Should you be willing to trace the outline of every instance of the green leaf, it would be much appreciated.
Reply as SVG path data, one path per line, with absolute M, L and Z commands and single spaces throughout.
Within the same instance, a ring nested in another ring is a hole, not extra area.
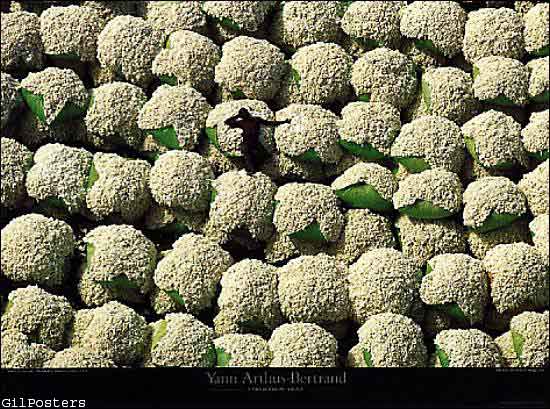
M 412 218 L 421 219 L 427 219 L 432 220 L 445 218 L 450 217 L 454 214 L 447 210 L 434 205 L 429 201 L 421 200 L 417 200 L 414 205 L 409 206 L 405 206 L 398 209 L 399 212 L 408 216 Z
M 363 355 L 364 361 L 367 367 L 374 367 L 372 360 L 372 356 L 370 352 L 366 349 L 363 350 Z
M 339 5 L 338 14 L 339 17 L 343 17 L 347 9 L 353 2 L 354 1 L 339 1 Z
M 309 149 L 309 150 L 302 154 L 294 157 L 295 160 L 310 162 L 320 163 L 321 159 L 318 154 L 314 149 Z
M 415 39 L 414 43 L 417 49 L 422 50 L 423 50 L 439 55 L 443 55 L 441 51 L 434 45 L 433 41 L 432 41 L 428 39 Z
M 25 102 L 31 111 L 42 123 L 46 123 L 46 119 L 44 111 L 44 100 L 42 95 L 36 95 L 24 88 L 21 88 L 21 93 Z
M 430 169 L 430 165 L 426 161 L 424 158 L 418 157 L 393 157 L 396 161 L 404 166 L 409 172 L 414 173 L 419 173 L 424 171 Z
M 472 74 L 474 82 L 477 77 L 478 77 L 479 73 L 479 68 L 475 65 L 473 65 L 472 70 Z
M 89 190 L 93 187 L 94 183 L 99 179 L 99 175 L 97 171 L 93 162 L 93 160 L 88 174 L 87 184 L 86 185 L 86 189 Z
M 547 149 L 545 150 L 533 153 L 529 153 L 528 155 L 539 161 L 545 161 L 549 159 L 549 150 Z
M 541 57 L 545 57 L 549 55 L 549 46 L 545 46 L 541 48 L 532 52 L 531 51 L 531 55 Z
M 51 196 L 40 202 L 45 206 L 45 207 L 55 209 L 67 210 L 67 207 L 63 199 L 57 197 Z
M 383 43 L 373 39 L 368 38 L 364 38 L 354 37 L 354 40 L 367 49 L 374 49 L 379 47 L 383 47 L 384 45 Z M 364 101 L 367 102 L 369 101 Z
M 345 188 L 336 190 L 335 193 L 340 199 L 351 207 L 369 209 L 376 211 L 383 212 L 393 211 L 393 207 L 392 202 L 386 200 L 379 194 L 375 188 L 368 184 L 360 183 Z
M 546 91 L 531 98 L 531 102 L 535 103 L 540 104 L 548 103 L 550 99 L 550 95 L 549 90 L 546 90 Z
M 46 123 L 46 118 L 44 110 L 44 99 L 43 95 L 37 95 L 22 87 L 21 91 L 23 98 L 31 111 L 41 122 Z M 89 104 L 89 100 L 83 108 L 71 102 L 66 103 L 62 110 L 58 114 L 52 123 L 62 123 L 85 115 Z
M 433 270 L 432 266 L 428 263 L 426 265 L 425 275 L 426 275 L 430 274 Z
M 482 100 L 481 101 L 485 103 L 490 104 L 501 106 L 518 106 L 518 104 L 514 102 L 507 97 L 503 95 L 499 95 L 498 97 L 490 99 Z
M 366 102 L 370 102 L 371 94 L 362 94 L 357 97 L 358 101 Z
M 167 49 L 171 49 L 172 47 L 170 40 L 171 35 L 168 35 L 166 39 L 164 48 Z
M 443 312 L 452 318 L 460 323 L 467 323 L 468 321 L 467 317 L 457 303 L 444 303 L 446 304 L 435 305 L 434 307 L 439 310 Z
M 88 103 L 85 107 L 81 107 L 71 102 L 68 102 L 59 113 L 56 117 L 53 122 L 56 123 L 61 123 L 85 116 L 87 109 Z
M 492 212 L 489 216 L 483 223 L 480 227 L 474 228 L 470 230 L 480 233 L 484 233 L 492 231 L 509 225 L 521 217 L 521 215 L 517 215 L 506 213 L 499 214 Z
M 172 86 L 176 86 L 178 83 L 177 77 L 173 75 L 159 75 L 159 80 L 164 84 L 170 85 Z
M 292 77 L 294 82 L 299 86 L 301 85 L 301 76 L 299 72 L 294 68 L 291 68 Z
M 170 149 L 178 150 L 181 149 L 177 134 L 173 126 L 166 127 L 152 130 L 145 130 L 149 133 L 154 137 L 154 139 L 162 145 Z
M 436 344 L 435 347 L 437 356 L 441 365 L 441 367 L 446 368 L 448 368 L 450 364 L 450 361 L 446 353 Z
M 217 135 L 217 128 L 205 128 L 205 132 L 208 138 L 209 142 L 215 146 L 218 150 L 221 150 L 218 140 Z
M 155 349 L 157 345 L 164 336 L 166 335 L 168 322 L 165 320 L 161 320 L 155 327 L 155 329 L 152 336 L 151 346 L 151 350 Z
M 521 363 L 525 339 L 519 332 L 512 330 L 511 329 L 512 342 L 515 354 L 520 361 L 520 363 Z
M 177 305 L 185 307 L 185 302 L 183 298 L 177 290 L 165 290 L 165 292 Z
M 203 363 L 204 361 L 203 367 L 212 367 L 216 366 L 217 360 L 217 355 L 216 350 L 213 344 L 209 345 L 208 350 L 207 350 L 202 358 Z
M 223 348 L 215 348 L 217 360 L 217 366 L 220 367 L 228 367 L 231 360 L 231 354 L 227 353 Z
M 222 17 L 221 19 L 218 19 L 221 25 L 232 30 L 239 31 L 241 30 L 240 26 L 232 20 L 226 17 Z
M 75 53 L 67 53 L 65 54 L 46 54 L 48 58 L 55 62 L 56 60 L 65 61 L 80 61 L 80 57 Z
M 120 274 L 111 280 L 97 280 L 97 282 L 103 286 L 103 287 L 113 291 L 122 293 L 126 292 L 130 290 L 137 290 L 139 289 L 138 285 L 133 282 L 124 274 Z
M 91 243 L 87 243 L 86 246 L 86 258 L 85 263 L 86 267 L 90 265 L 93 259 L 95 252 L 95 246 Z
M 477 151 L 477 147 L 474 139 L 465 135 L 464 136 L 464 140 L 466 148 L 473 159 L 479 164 L 480 164 L 479 156 L 478 155 Z
M 216 190 L 212 188 L 210 198 L 210 203 L 213 203 L 215 200 L 217 196 L 217 192 Z
M 242 90 L 238 89 L 234 91 L 230 91 L 231 96 L 232 94 L 233 99 L 246 99 L 246 96 Z
M 349 142 L 342 139 L 340 139 L 339 144 L 347 151 L 354 155 L 362 158 L 369 161 L 374 161 L 383 159 L 386 156 L 374 148 L 368 143 L 361 145 L 357 144 L 353 142 Z
M 307 241 L 326 242 L 326 239 L 321 232 L 319 223 L 312 223 L 304 229 L 290 234 L 288 235 L 291 239 L 295 239 Z

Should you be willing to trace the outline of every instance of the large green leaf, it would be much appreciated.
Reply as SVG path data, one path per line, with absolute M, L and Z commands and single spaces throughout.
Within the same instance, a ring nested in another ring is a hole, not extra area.
M 394 157 L 395 160 L 406 168 L 409 172 L 414 173 L 419 173 L 424 171 L 430 169 L 430 166 L 423 157 Z
M 171 35 L 168 35 L 166 39 L 164 48 L 167 49 L 171 49 L 172 47 L 172 45 L 170 39 Z
M 374 161 L 383 159 L 386 156 L 380 152 L 376 149 L 369 143 L 362 144 L 362 145 L 340 139 L 339 143 L 343 148 L 349 152 L 354 155 L 362 158 L 369 161 Z
M 417 49 L 421 50 L 425 50 L 434 54 L 441 55 L 443 55 L 441 51 L 434 45 L 433 41 L 432 41 L 428 39 L 415 39 L 414 43 Z
M 95 182 L 99 179 L 99 175 L 97 171 L 93 162 L 92 163 L 89 172 L 87 180 L 86 189 L 88 190 L 92 188 Z
M 178 80 L 176 76 L 172 75 L 159 75 L 159 80 L 164 84 L 175 86 L 178 84 Z
M 168 322 L 165 320 L 161 320 L 155 327 L 155 329 L 152 335 L 151 348 L 151 350 L 155 349 L 158 344 L 162 338 L 166 335 L 167 331 L 167 326 Z
M 51 196 L 41 201 L 41 204 L 50 209 L 55 209 L 66 210 L 68 209 L 63 199 L 58 197 L 52 196 Z
M 517 358 L 519 359 L 521 364 L 522 359 L 523 349 L 525 341 L 525 339 L 519 332 L 512 330 L 511 329 L 511 334 L 513 347 Z
M 490 99 L 482 100 L 482 102 L 484 102 L 488 104 L 491 104 L 501 106 L 518 106 L 518 104 L 514 102 L 507 97 L 503 95 L 499 95 L 498 97 Z
M 91 264 L 95 253 L 95 246 L 91 243 L 87 243 L 86 246 L 86 250 L 85 269 Z
M 550 98 L 550 95 L 549 90 L 546 90 L 546 91 L 531 98 L 531 101 L 534 103 L 541 104 L 548 103 Z
M 319 223 L 314 222 L 316 223 L 312 223 L 304 229 L 288 235 L 290 238 L 295 239 L 307 241 L 325 242 L 327 241 L 323 235 L 320 229 Z
M 434 205 L 432 202 L 423 200 L 417 200 L 414 205 L 409 206 L 405 206 L 398 209 L 399 212 L 408 216 L 412 218 L 421 219 L 426 219 L 430 220 L 446 218 L 451 216 L 454 214 L 447 210 Z
M 521 217 L 521 215 L 516 215 L 507 213 L 497 214 L 492 212 L 482 225 L 476 228 L 471 229 L 479 233 L 484 233 L 492 231 L 509 225 Z
M 221 150 L 217 137 L 217 128 L 207 128 L 209 127 L 205 128 L 205 132 L 210 143 L 215 146 L 218 150 Z
M 231 360 L 232 359 L 231 354 L 227 353 L 223 348 L 216 348 L 217 364 L 218 367 L 228 367 Z
M 366 349 L 363 350 L 363 355 L 364 361 L 367 367 L 374 367 L 372 360 L 372 356 L 370 352 Z
M 444 303 L 446 304 L 435 305 L 434 307 L 439 310 L 443 312 L 455 320 L 460 323 L 467 323 L 468 321 L 467 317 L 457 303 Z
M 321 159 L 318 154 L 314 149 L 309 149 L 309 150 L 302 154 L 294 157 L 294 159 L 301 161 L 310 162 L 320 163 Z
M 142 299 L 142 295 L 139 290 L 139 286 L 135 283 L 130 280 L 125 274 L 119 274 L 114 278 L 110 280 L 96 280 L 96 282 L 109 291 L 116 299 L 125 300 L 133 302 L 137 302 Z
M 21 88 L 21 93 L 25 102 L 31 111 L 42 123 L 46 123 L 46 120 L 44 110 L 44 103 L 43 96 L 39 95 L 36 95 L 24 88 Z
M 239 25 L 237 23 L 230 19 L 226 17 L 222 17 L 221 19 L 218 19 L 221 25 L 232 30 L 238 31 L 241 29 Z
M 441 365 L 441 367 L 446 368 L 448 368 L 450 364 L 450 361 L 445 351 L 443 350 L 436 344 L 435 347 L 437 356 Z
M 354 208 L 364 208 L 382 212 L 393 211 L 392 201 L 388 201 L 381 197 L 377 190 L 369 184 L 360 183 L 345 188 L 336 190 L 335 193 L 343 202 Z
M 548 45 L 532 52 L 531 51 L 531 55 L 537 56 L 540 57 L 545 57 L 549 55 L 549 47 Z
M 216 366 L 217 359 L 217 355 L 216 350 L 213 344 L 210 344 L 208 348 L 203 357 L 202 356 L 203 366 L 206 367 L 212 367 Z
M 428 263 L 426 264 L 425 275 L 431 274 L 430 273 L 433 271 L 433 267 Z
M 31 111 L 41 122 L 46 123 L 46 118 L 44 110 L 44 99 L 43 95 L 37 95 L 22 87 L 21 93 L 27 105 Z M 66 103 L 65 105 L 52 122 L 55 123 L 62 123 L 77 118 L 85 116 L 90 100 L 83 106 L 79 106 L 71 102 Z
M 68 102 L 56 117 L 53 123 L 61 123 L 69 121 L 77 118 L 84 117 L 86 113 L 88 104 L 83 107 L 77 105 L 71 102 Z
M 96 281 L 104 287 L 118 294 L 122 295 L 129 291 L 135 291 L 139 289 L 138 285 L 130 280 L 128 278 L 125 274 L 120 274 L 110 280 L 98 280 Z
M 177 305 L 185 307 L 185 301 L 178 291 L 176 290 L 165 290 L 165 292 Z
M 216 198 L 218 193 L 217 192 L 214 188 L 212 188 L 210 198 L 210 203 L 213 203 L 214 202 Z
M 245 99 L 247 98 L 243 91 L 239 89 L 238 89 L 234 91 L 230 91 L 232 98 L 236 100 Z
M 479 68 L 475 65 L 473 65 L 472 68 L 472 75 L 474 82 L 476 79 L 479 75 Z
M 167 127 L 151 130 L 145 131 L 149 133 L 154 137 L 154 139 L 162 145 L 170 149 L 178 150 L 181 149 L 177 134 L 173 126 L 167 126 Z
M 475 162 L 480 163 L 479 156 L 478 156 L 476 143 L 474 139 L 465 135 L 464 136 L 464 142 L 467 150 L 471 156 L 475 161 Z
M 301 85 L 301 76 L 299 72 L 294 68 L 291 68 L 292 77 L 294 82 L 299 86 Z
M 384 47 L 384 43 L 370 38 L 364 38 L 354 37 L 354 40 L 367 49 L 374 49 L 380 47 Z M 367 101 L 369 100 L 365 101 L 363 102 L 369 102 Z M 363 95 L 367 95 L 369 94 L 365 94 Z
M 549 150 L 547 149 L 545 150 L 533 153 L 529 153 L 529 156 L 539 161 L 545 161 L 549 159 Z
M 358 95 L 357 100 L 363 102 L 370 102 L 371 96 L 371 94 L 369 93 L 364 93 L 366 94 L 362 94 Z
M 75 53 L 66 53 L 64 54 L 46 54 L 48 58 L 55 62 L 56 60 L 61 61 L 71 61 L 73 62 L 80 61 L 80 57 Z

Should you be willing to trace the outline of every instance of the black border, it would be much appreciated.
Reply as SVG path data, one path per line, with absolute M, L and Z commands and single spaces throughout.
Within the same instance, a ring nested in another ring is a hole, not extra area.
M 545 370 L 527 369 L 445 369 L 441 368 L 421 369 L 322 369 L 291 368 L 285 369 L 270 368 L 240 369 L 215 368 L 207 369 L 150 368 L 146 369 L 86 370 L 48 370 L 18 371 L 1 370 L 0 375 L 0 398 L 65 399 L 86 399 L 86 408 L 158 408 L 195 407 L 199 408 L 220 407 L 236 408 L 257 407 L 268 408 L 297 406 L 307 408 L 335 407 L 342 408 L 399 407 L 410 408 L 417 407 L 434 408 L 439 407 L 462 408 L 539 408 L 548 407 L 548 389 L 544 380 Z M 300 384 L 295 381 L 297 373 L 303 378 L 309 376 L 310 382 L 314 382 L 314 376 L 332 376 L 341 381 L 330 385 Z M 211 384 L 209 375 L 224 376 L 225 384 Z M 250 386 L 249 377 L 259 377 L 255 386 Z M 273 380 L 285 378 L 286 382 Z

